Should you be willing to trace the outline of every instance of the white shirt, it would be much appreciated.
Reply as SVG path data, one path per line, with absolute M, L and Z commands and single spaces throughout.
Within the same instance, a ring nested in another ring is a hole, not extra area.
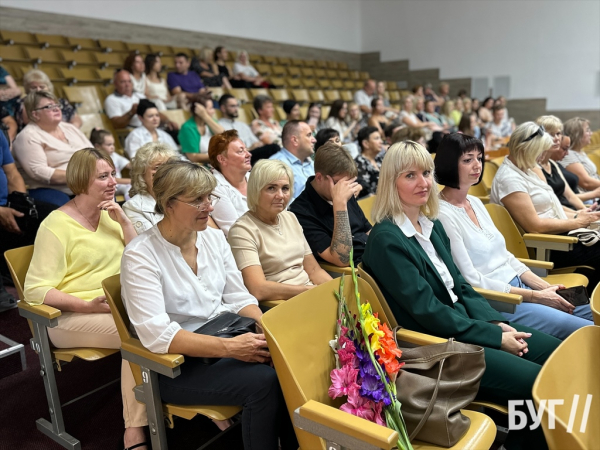
M 110 155 L 115 166 L 116 178 L 122 178 L 122 171 L 130 162 L 128 159 L 115 152 Z M 131 186 L 130 184 L 118 184 L 116 190 L 116 194 L 127 196 L 128 193 Z
M 496 173 L 492 185 L 490 197 L 490 201 L 503 206 L 502 201 L 503 198 L 515 192 L 523 192 L 529 195 L 538 216 L 542 218 L 549 218 L 566 220 L 567 217 L 561 205 L 552 188 L 544 181 L 543 181 L 530 169 L 524 172 L 514 165 L 507 156 Z
M 136 92 L 145 96 L 146 86 L 146 74 L 142 73 L 140 78 L 138 81 L 132 74 L 131 77 L 131 82 L 132 80 L 133 88 L 134 92 Z
M 123 300 L 132 325 L 144 347 L 155 353 L 167 353 L 175 334 L 182 329 L 194 331 L 213 318 L 225 312 L 237 313 L 246 306 L 259 304 L 247 290 L 224 235 L 218 230 L 210 228 L 198 233 L 196 244 L 198 250 L 197 261 L 198 271 L 195 275 L 184 259 L 179 248 L 165 240 L 156 226 L 129 242 L 125 249 L 121 264 L 121 280 Z
M 354 103 L 358 104 L 359 106 L 363 105 L 368 107 L 371 108 L 371 103 L 374 97 L 373 95 L 368 95 L 363 89 L 357 91 L 354 95 Z
M 105 99 L 104 108 L 106 113 L 109 118 L 117 117 L 121 117 L 131 110 L 133 104 L 137 104 L 140 100 L 145 98 L 145 95 L 134 91 L 131 97 L 126 96 L 115 93 L 111 94 Z M 135 113 L 130 120 L 129 125 L 133 127 L 138 127 L 142 125 L 139 116 Z
M 143 126 L 139 126 L 139 127 L 130 132 L 125 141 L 125 151 L 129 157 L 133 159 L 140 147 L 147 143 L 153 142 L 152 133 Z M 170 135 L 157 127 L 156 131 L 158 136 L 158 142 L 169 145 L 176 153 L 178 150 L 178 146 Z
M 243 74 L 249 77 L 257 77 L 260 75 L 258 71 L 251 65 L 250 64 L 244 65 L 238 62 L 235 62 L 233 68 L 233 75 Z
M 418 221 L 421 226 L 423 233 L 419 233 L 414 227 L 411 221 L 403 216 L 398 216 L 393 219 L 404 235 L 409 238 L 415 236 L 417 241 L 430 259 L 444 283 L 453 302 L 456 303 L 458 298 L 452 289 L 454 288 L 454 281 L 447 267 L 438 254 L 430 240 L 433 227 L 433 222 L 420 213 Z
M 129 200 L 123 204 L 122 208 L 125 213 L 132 223 L 137 234 L 140 235 L 145 231 L 153 227 L 164 218 L 163 214 L 155 212 L 156 201 L 150 194 L 136 194 Z
M 465 209 L 453 205 L 443 200 L 440 201 L 439 219 L 442 224 L 451 242 L 451 249 L 453 260 L 468 283 L 476 287 L 502 292 L 509 293 L 511 287 L 508 283 L 516 276 L 530 270 L 516 258 L 506 249 L 506 243 L 503 236 L 495 226 L 484 205 L 478 198 L 468 195 L 467 198 L 470 203 L 481 228 L 477 227 L 469 217 Z
M 217 181 L 217 185 L 213 192 L 221 198 L 215 206 L 211 216 L 215 222 L 227 237 L 229 230 L 239 217 L 248 211 L 247 197 L 229 183 L 225 177 L 217 169 L 212 172 Z M 246 180 L 248 180 L 249 174 L 246 174 Z
M 589 176 L 595 179 L 600 179 L 600 177 L 597 172 L 597 167 L 589 157 L 582 151 L 576 151 L 570 149 L 563 159 L 559 163 L 565 168 L 572 164 L 577 163 L 583 164 L 582 165 Z M 579 185 L 578 187 L 581 192 L 589 192 Z
M 238 135 L 248 149 L 252 147 L 258 140 L 248 125 L 242 122 L 235 120 L 228 119 L 223 117 L 224 118 L 219 119 L 219 123 L 223 126 L 224 130 L 229 130 L 234 129 L 238 131 Z

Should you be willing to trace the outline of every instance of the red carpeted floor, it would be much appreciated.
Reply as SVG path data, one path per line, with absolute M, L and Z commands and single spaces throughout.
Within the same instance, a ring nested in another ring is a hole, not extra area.
M 52 450 L 63 448 L 37 430 L 35 422 L 40 417 L 49 418 L 45 392 L 39 372 L 40 366 L 38 357 L 29 346 L 30 332 L 26 320 L 20 317 L 17 308 L 0 313 L 0 334 L 25 345 L 27 360 L 27 369 L 22 372 L 19 354 L 0 359 L 0 450 Z M 81 441 L 83 449 L 96 450 L 117 449 L 124 430 L 120 389 L 121 383 L 117 382 L 89 396 L 63 408 L 63 414 L 67 432 Z M 77 360 L 64 366 L 61 372 L 55 372 L 60 399 L 63 404 L 120 377 L 120 355 L 116 354 L 99 361 L 89 362 Z M 177 419 L 173 430 L 167 429 L 169 448 L 179 450 L 196 449 L 220 432 L 211 421 L 203 417 L 197 417 L 193 420 Z M 240 427 L 237 426 L 210 446 L 210 450 L 243 449 Z M 1 342 L 0 350 L 7 347 Z

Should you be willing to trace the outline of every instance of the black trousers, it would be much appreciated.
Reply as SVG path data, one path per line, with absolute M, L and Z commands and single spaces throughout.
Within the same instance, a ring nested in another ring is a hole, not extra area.
M 229 358 L 224 358 L 211 365 L 204 364 L 200 359 L 187 357 L 180 376 L 173 379 L 163 376 L 159 376 L 160 389 L 162 400 L 166 402 L 185 405 L 239 405 L 243 406 L 242 417 L 242 433 L 245 450 L 277 450 L 280 442 L 282 450 L 298 450 L 298 444 L 275 371 L 272 367 L 264 364 L 248 363 Z
M 578 243 L 573 246 L 573 250 L 566 252 L 552 250 L 550 256 L 550 261 L 554 262 L 556 269 L 566 267 L 578 265 L 585 265 L 593 267 L 595 271 L 584 271 L 589 280 L 588 291 L 591 294 L 593 290 L 600 281 L 600 242 L 599 242 L 591 246 L 586 246 L 581 243 Z
M 282 148 L 276 144 L 268 144 L 261 147 L 256 148 L 250 151 L 251 155 L 251 165 L 253 166 L 258 161 L 262 159 L 267 159 L 274 154 L 278 152 Z

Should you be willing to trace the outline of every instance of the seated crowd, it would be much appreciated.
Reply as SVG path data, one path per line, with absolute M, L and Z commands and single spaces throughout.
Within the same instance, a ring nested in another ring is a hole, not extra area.
M 296 102 L 285 102 L 286 120 L 276 121 L 274 100 L 263 94 L 253 99 L 258 118 L 249 124 L 237 120 L 240 105 L 234 95 L 224 94 L 215 106 L 209 87 L 268 87 L 266 80 L 249 64 L 247 52 L 240 52 L 231 72 L 226 65 L 227 50 L 222 47 L 202 53 L 196 62 L 184 53 L 175 56 L 176 71 L 162 77 L 160 55 L 132 55 L 114 77 L 115 93 L 106 97 L 105 110 L 114 128 L 132 128 L 124 141 L 125 157 L 115 152 L 115 138 L 108 130 L 94 130 L 89 139 L 79 130 L 81 120 L 71 105 L 54 95 L 51 81 L 38 69 L 25 75 L 27 97 L 11 106 L 17 128 L 0 137 L 0 238 L 2 250 L 36 243 L 24 288 L 25 301 L 33 305 L 46 304 L 62 310 L 57 327 L 48 330 L 54 347 L 81 346 L 119 348 L 120 340 L 101 287 L 102 280 L 120 272 L 123 298 L 132 326 L 144 346 L 154 353 L 179 353 L 186 356 L 186 368 L 178 378 L 159 377 L 162 400 L 180 404 L 243 405 L 242 436 L 246 448 L 289 449 L 298 447 L 262 329 L 227 340 L 193 332 L 220 313 L 231 312 L 260 321 L 262 302 L 289 299 L 331 279 L 331 266 L 350 267 L 350 253 L 378 283 L 398 323 L 408 329 L 483 346 L 487 365 L 477 398 L 505 405 L 511 400 L 531 399 L 532 385 L 541 367 L 561 341 L 581 327 L 593 324 L 589 305 L 574 307 L 556 293 L 565 287 L 540 278 L 510 252 L 481 200 L 467 192 L 482 180 L 486 150 L 506 144 L 509 150 L 492 183 L 491 202 L 502 205 L 527 233 L 566 234 L 600 220 L 595 201 L 600 195 L 600 174 L 583 149 L 590 141 L 589 121 L 577 117 L 564 123 L 550 115 L 517 126 L 508 116 L 504 97 L 477 102 L 464 94 L 452 100 L 445 82 L 436 94 L 430 85 L 416 86 L 397 111 L 386 98 L 385 85 L 369 78 L 351 103 L 336 99 L 324 118 L 320 104 L 310 104 L 304 118 Z M 126 448 L 145 448 L 146 407 L 134 400 L 132 371 L 124 360 L 121 379 Z M 578 242 L 570 252 L 551 251 L 550 257 L 556 268 L 584 264 L 600 270 L 600 243 Z M 523 301 L 512 314 L 496 312 L 472 287 L 522 295 Z M 526 429 L 509 432 L 506 448 L 546 448 L 541 429 Z M 178 128 L 163 112 L 176 105 L 189 111 L 191 117 Z M 15 307 L 15 299 L 0 285 L 0 309 Z M 360 205 L 360 198 L 375 195 L 371 219 L 366 217 Z M 35 218 L 14 207 L 20 197 L 34 205 Z M 591 272 L 588 289 L 593 290 L 600 276 Z M 203 358 L 219 358 L 215 364 L 204 364 Z M 230 423 L 215 421 L 223 429 Z M 7 275 L 3 259 L 0 270 Z

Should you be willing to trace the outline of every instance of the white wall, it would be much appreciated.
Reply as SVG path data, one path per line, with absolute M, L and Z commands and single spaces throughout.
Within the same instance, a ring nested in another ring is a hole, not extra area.
M 383 0 L 373 1 L 365 0 L 361 5 L 362 52 L 381 50 L 382 61 L 409 59 L 411 69 L 440 68 L 440 78 L 489 77 L 491 86 L 494 76 L 511 76 L 511 99 L 547 98 L 547 108 L 551 110 L 600 109 L 600 1 L 562 0 L 563 1 L 500 0 L 389 1 Z
M 138 24 L 158 26 L 270 41 L 343 51 L 358 52 L 361 44 L 360 35 L 359 0 L 154 0 L 0 0 L 0 6 L 16 8 L 99 19 L 114 20 Z M 342 33 L 338 32 L 340 27 L 350 31 Z

